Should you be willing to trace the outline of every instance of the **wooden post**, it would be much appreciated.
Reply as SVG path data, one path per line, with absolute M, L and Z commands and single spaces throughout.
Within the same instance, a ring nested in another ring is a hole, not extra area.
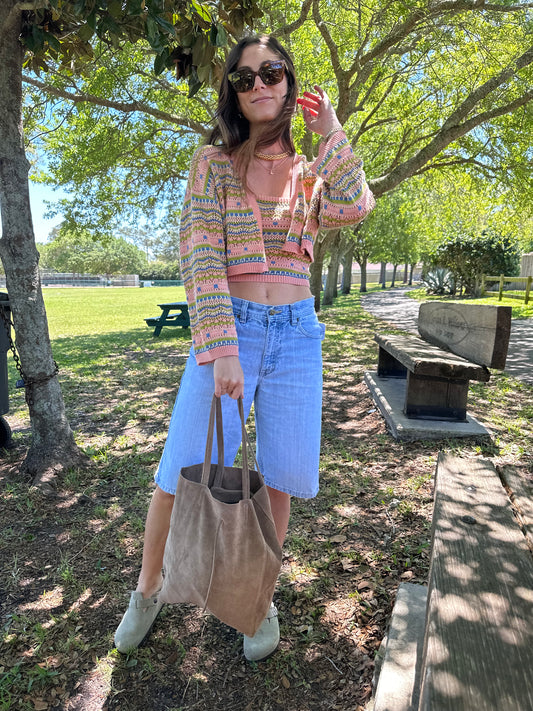
M 483 273 L 481 283 L 481 296 L 484 296 L 485 292 L 485 276 Z
M 503 291 L 504 279 L 504 275 L 502 274 L 500 275 L 499 288 L 499 301 L 501 301 L 503 297 Z
M 533 280 L 533 276 L 529 275 L 527 279 L 526 287 L 525 300 L 525 304 L 527 305 L 529 301 L 529 297 Z

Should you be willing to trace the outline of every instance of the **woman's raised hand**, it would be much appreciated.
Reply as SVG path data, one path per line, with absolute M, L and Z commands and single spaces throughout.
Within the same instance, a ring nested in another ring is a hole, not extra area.
M 227 394 L 235 400 L 244 395 L 244 377 L 239 358 L 236 356 L 225 356 L 219 358 L 214 361 L 214 379 L 215 395 L 218 397 Z
M 316 94 L 306 91 L 303 94 L 303 98 L 298 98 L 297 103 L 302 107 L 304 120 L 308 129 L 320 135 L 325 136 L 333 130 L 342 128 L 335 111 L 328 96 L 319 86 L 315 85 Z

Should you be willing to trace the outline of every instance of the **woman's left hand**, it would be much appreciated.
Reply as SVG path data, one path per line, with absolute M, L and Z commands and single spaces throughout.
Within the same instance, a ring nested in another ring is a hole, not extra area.
M 315 85 L 316 94 L 306 91 L 303 95 L 304 98 L 298 98 L 297 103 L 302 106 L 304 120 L 308 129 L 320 135 L 325 136 L 333 130 L 342 128 L 335 111 L 328 96 L 319 86 Z

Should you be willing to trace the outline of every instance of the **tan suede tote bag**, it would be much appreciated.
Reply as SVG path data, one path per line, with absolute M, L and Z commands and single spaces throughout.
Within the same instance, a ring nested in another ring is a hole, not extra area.
M 237 400 L 242 428 L 242 468 L 224 466 L 222 411 L 220 399 L 214 395 L 211 408 L 204 463 L 182 468 L 178 482 L 164 555 L 164 580 L 159 599 L 168 603 L 193 603 L 212 613 L 223 622 L 249 636 L 253 636 L 266 616 L 269 609 L 280 568 L 282 555 L 271 511 L 267 489 L 260 471 L 249 470 L 248 459 L 249 443 L 245 428 L 242 400 Z M 211 464 L 215 415 L 217 427 L 218 464 Z

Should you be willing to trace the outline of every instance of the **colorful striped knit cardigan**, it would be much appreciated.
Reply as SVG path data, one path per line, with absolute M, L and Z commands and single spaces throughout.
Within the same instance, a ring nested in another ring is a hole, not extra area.
M 182 271 L 190 313 L 194 352 L 198 364 L 205 364 L 223 356 L 238 355 L 238 344 L 227 278 L 233 275 L 265 272 L 266 265 L 261 226 L 261 214 L 253 194 L 244 191 L 233 170 L 233 161 L 217 147 L 207 145 L 197 150 L 193 157 L 181 216 L 180 235 L 180 250 Z M 356 157 L 344 133 L 339 131 L 321 144 L 317 158 L 309 164 L 303 156 L 296 156 L 294 165 L 291 208 L 292 220 L 283 251 L 313 258 L 313 243 L 319 229 L 332 229 L 357 224 L 373 209 L 374 199 L 366 183 L 361 160 Z

